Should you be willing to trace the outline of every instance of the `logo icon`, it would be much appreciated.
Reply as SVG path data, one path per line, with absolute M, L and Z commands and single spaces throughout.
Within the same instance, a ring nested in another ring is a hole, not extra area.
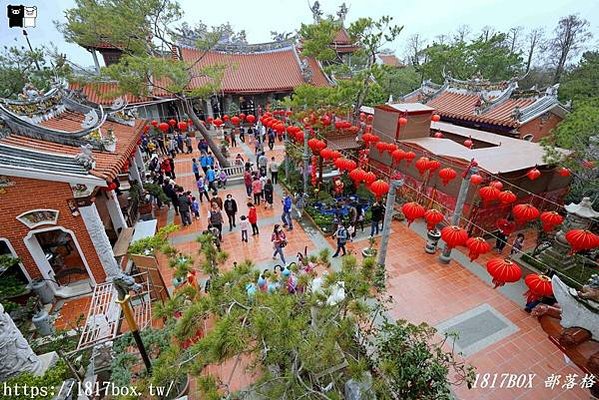
M 9 28 L 18 27 L 23 28 L 36 27 L 37 7 L 35 6 L 11 5 L 7 5 L 7 16 L 9 20 Z

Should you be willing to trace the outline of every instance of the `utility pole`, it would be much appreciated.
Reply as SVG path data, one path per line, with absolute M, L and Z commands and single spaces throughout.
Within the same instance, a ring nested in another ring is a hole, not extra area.
M 27 31 L 24 28 L 22 32 L 25 37 L 29 48 L 32 53 L 33 53 L 33 49 L 29 39 Z M 40 71 L 41 69 L 37 60 L 37 59 L 34 58 L 34 60 L 37 70 Z
M 285 157 L 284 159 L 285 167 L 285 181 L 288 182 L 289 180 L 289 161 L 290 161 L 288 153 L 289 145 L 289 135 L 287 130 L 287 126 L 289 122 L 289 119 L 285 113 L 285 122 L 286 128 L 284 134 Z
M 451 225 L 458 225 L 462 215 L 463 209 L 467 196 L 470 183 L 470 177 L 478 172 L 477 162 L 473 159 L 472 159 L 469 165 L 464 172 L 462 176 L 462 180 L 451 221 Z M 439 259 L 442 263 L 448 264 L 450 262 L 452 249 L 445 244 Z
M 308 144 L 309 136 L 309 130 L 305 128 L 304 133 L 304 152 L 302 157 L 304 162 L 303 179 L 303 194 L 306 195 L 308 191 L 308 183 L 309 175 L 308 170 L 310 163 L 310 157 Z
M 390 186 L 386 201 L 386 207 L 381 236 L 381 241 L 378 256 L 377 263 L 380 268 L 384 269 L 389 241 L 392 220 L 397 191 L 404 183 L 403 177 L 398 173 L 390 179 Z

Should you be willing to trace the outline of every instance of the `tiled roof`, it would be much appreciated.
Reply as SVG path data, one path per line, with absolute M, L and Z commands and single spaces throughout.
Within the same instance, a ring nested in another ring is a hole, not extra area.
M 81 90 L 82 94 L 84 94 L 90 102 L 102 105 L 109 105 L 113 102 L 115 98 L 120 97 L 118 93 L 118 86 L 117 82 L 106 82 L 90 83 L 83 85 L 74 82 L 69 84 L 69 89 L 76 90 Z M 151 100 L 150 98 L 145 98 L 134 96 L 130 94 L 123 95 L 129 104 L 138 103 Z
M 379 54 L 378 56 L 382 63 L 382 64 L 395 67 L 402 67 L 403 65 L 402 63 L 395 55 L 391 54 Z
M 116 148 L 115 152 L 93 151 L 96 163 L 95 168 L 90 171 L 91 174 L 105 180 L 111 180 L 115 178 L 122 169 L 126 161 L 131 156 L 135 149 L 138 141 L 141 135 L 142 129 L 146 122 L 145 120 L 137 120 L 134 126 L 125 125 L 110 121 L 105 122 L 102 126 L 103 130 L 113 129 L 113 133 L 117 139 Z M 80 149 L 75 147 L 12 134 L 0 140 L 0 145 L 4 144 L 21 148 L 54 154 L 55 156 L 68 155 L 73 156 L 80 153 Z M 78 113 L 67 112 L 57 118 L 46 121 L 41 125 L 69 132 L 80 129 L 80 122 L 83 117 Z
M 221 64 L 226 66 L 221 85 L 221 91 L 228 93 L 256 93 L 290 91 L 294 88 L 304 83 L 298 55 L 293 48 L 275 51 L 243 54 L 237 54 L 218 52 L 209 52 L 195 65 L 193 70 L 200 76 L 201 70 L 204 66 Z M 318 86 L 327 86 L 328 82 L 322 71 L 316 62 L 310 60 L 308 61 L 313 73 L 312 82 Z M 184 61 L 194 62 L 204 53 L 196 49 L 184 47 L 180 51 Z M 209 78 L 198 76 L 193 78 L 190 84 L 191 89 L 201 86 L 209 82 Z
M 333 39 L 333 43 L 338 44 L 344 44 L 351 45 L 353 44 L 345 28 L 340 28 L 337 32 Z

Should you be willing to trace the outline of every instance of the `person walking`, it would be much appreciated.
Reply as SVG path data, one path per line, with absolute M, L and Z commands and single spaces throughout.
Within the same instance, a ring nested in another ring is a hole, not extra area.
M 284 266 L 286 263 L 283 249 L 287 244 L 287 242 L 285 233 L 279 224 L 275 224 L 271 238 L 271 242 L 273 242 L 274 251 L 273 256 L 273 260 L 276 259 L 277 253 L 280 257 Z
M 199 220 L 200 218 L 200 206 L 198 201 L 194 195 L 191 199 L 191 210 L 196 220 Z
M 337 241 L 337 247 L 336 251 L 332 257 L 337 257 L 339 254 L 340 250 L 344 250 L 342 256 L 345 256 L 347 252 L 345 246 L 347 242 L 349 239 L 349 233 L 347 229 L 344 225 L 340 223 L 338 226 L 336 231 L 333 236 L 336 237 Z
M 265 184 L 263 188 L 263 192 L 265 200 L 265 208 L 273 208 L 273 196 L 274 188 L 271 180 L 267 179 Z
M 275 138 L 276 136 L 274 130 L 270 129 L 269 128 L 268 135 L 268 146 L 271 151 L 273 150 L 275 142 Z
M 246 168 L 246 169 L 243 176 L 245 186 L 248 198 L 250 198 L 252 193 L 252 176 L 249 170 L 249 169 Z
M 500 219 L 497 223 L 498 230 L 496 234 L 496 238 L 495 249 L 500 255 L 507 244 L 508 238 L 513 232 L 515 228 L 515 223 L 506 219 Z
M 187 150 L 187 154 L 192 154 L 193 150 L 192 144 L 192 140 L 188 133 L 184 139 Z
M 241 127 L 240 130 L 239 138 L 241 142 L 245 143 L 245 128 Z
M 271 157 L 271 161 L 269 166 L 269 170 L 271 175 L 271 178 L 273 185 L 278 183 L 278 174 L 279 164 L 275 162 L 275 157 Z
M 168 153 L 167 149 L 165 145 L 165 142 L 163 134 L 160 134 L 157 139 L 158 145 L 161 155 L 167 155 Z
M 231 141 L 231 147 L 237 147 L 236 132 L 237 128 L 233 128 L 231 131 L 230 135 Z
M 236 201 L 232 196 L 231 194 L 227 194 L 226 199 L 224 202 L 224 209 L 226 214 L 227 214 L 229 226 L 229 231 L 232 231 L 233 227 L 237 226 L 236 225 L 236 221 L 235 219 L 238 209 Z
M 293 202 L 291 197 L 288 193 L 282 201 L 283 207 L 283 213 L 281 218 L 283 222 L 283 225 L 289 230 L 293 230 L 293 227 L 291 213 Z
M 203 202 L 202 198 L 205 197 L 207 202 L 208 200 L 209 202 L 209 197 L 207 191 L 208 191 L 207 187 L 206 180 L 204 177 L 200 176 L 196 183 L 198 189 L 199 195 L 199 200 L 201 204 Z
M 222 242 L 222 232 L 223 218 L 221 210 L 216 203 L 211 203 L 211 207 L 209 211 L 208 216 L 209 228 L 216 228 L 218 231 L 218 237 Z
M 252 191 L 254 200 L 254 204 L 259 205 L 260 205 L 261 200 L 262 196 L 262 183 L 258 177 L 256 176 L 253 181 L 252 184 Z
M 200 166 L 198 162 L 195 158 L 192 158 L 192 171 L 195 177 L 196 182 L 200 179 L 200 175 L 199 170 L 200 170 Z
M 264 153 L 261 153 L 257 161 L 260 173 L 260 176 L 266 176 L 267 170 L 268 159 Z
M 512 245 L 512 250 L 511 248 L 510 255 L 512 255 L 517 254 L 521 252 L 523 247 L 525 237 L 523 233 L 518 233 L 517 236 Z
M 255 206 L 250 202 L 246 204 L 249 209 L 248 216 L 248 220 L 251 225 L 252 229 L 252 236 L 259 235 L 259 231 L 257 223 L 257 210 Z
M 188 195 L 185 193 L 181 193 L 178 198 L 179 209 L 179 213 L 180 213 L 183 226 L 191 225 L 191 202 Z
M 175 166 L 174 157 L 168 157 L 168 161 L 170 165 L 171 169 L 171 176 L 174 180 L 176 178 L 175 173 Z
M 206 173 L 206 177 L 208 181 L 208 188 L 213 191 L 212 192 L 214 196 L 215 195 L 219 192 L 216 186 L 216 174 L 214 170 L 213 170 L 211 166 L 209 166 L 207 171 Z
M 182 133 L 179 132 L 176 136 L 178 150 L 182 155 L 185 151 L 184 150 L 184 138 L 182 134 Z
M 221 211 L 223 208 L 223 202 L 222 198 L 221 198 L 215 194 L 214 193 L 210 201 L 211 203 L 215 203 Z
M 205 153 L 201 155 L 200 159 L 200 163 L 201 167 L 204 172 L 205 175 L 208 169 L 208 155 Z
M 373 205 L 371 211 L 371 216 L 372 220 L 371 225 L 371 230 L 370 237 L 374 237 L 374 236 L 379 234 L 380 230 L 380 224 L 383 219 L 384 212 L 384 208 L 377 200 Z
M 250 223 L 245 215 L 242 215 L 240 218 L 241 241 L 247 243 L 248 241 L 248 231 L 250 227 Z
M 164 158 L 160 164 L 160 167 L 163 173 L 167 176 L 172 179 L 174 179 L 173 173 L 171 167 L 171 165 L 168 159 L 169 158 Z

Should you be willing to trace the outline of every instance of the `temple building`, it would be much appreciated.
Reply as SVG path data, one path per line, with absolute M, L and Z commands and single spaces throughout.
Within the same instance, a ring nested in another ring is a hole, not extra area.
M 129 234 L 138 217 L 136 199 L 126 194 L 128 182 L 143 182 L 145 175 L 144 165 L 138 143 L 146 122 L 125 112 L 127 102 L 118 98 L 110 107 L 91 103 L 61 84 L 56 84 L 48 93 L 41 94 L 32 89 L 20 100 L 0 99 L 0 252 L 19 257 L 21 273 L 29 281 L 41 279 L 47 282 L 57 297 L 69 297 L 87 293 L 121 269 L 117 260 L 120 254 L 114 254 L 120 241 Z
M 567 193 L 571 178 L 559 174 L 559 167 L 547 163 L 544 158 L 545 151 L 540 144 L 446 122 L 431 122 L 431 116 L 439 111 L 420 103 L 381 105 L 374 108 L 374 132 L 384 142 L 397 144 L 403 151 L 412 151 L 416 156 L 410 164 L 405 160 L 394 164 L 389 153 L 372 148 L 370 152 L 370 161 L 373 166 L 391 176 L 396 170 L 402 173 L 406 182 L 402 196 L 409 199 L 422 194 L 453 210 L 455 206 L 460 184 L 459 174 L 473 159 L 478 163 L 479 173 L 488 182 L 495 179 L 503 180 L 506 189 L 512 190 L 520 202 L 529 202 L 544 209 L 552 209 L 554 203 L 563 204 L 563 198 Z M 508 217 L 512 206 L 498 201 L 482 202 L 477 190 L 471 188 L 468 193 L 463 215 L 472 222 L 468 229 L 476 232 L 479 227 L 494 232 L 497 219 Z M 441 166 L 433 173 L 419 171 L 415 161 L 424 156 L 440 161 Z M 445 185 L 436 171 L 449 166 L 458 172 L 458 177 Z M 532 182 L 527 176 L 527 172 L 536 167 L 542 174 Z M 399 117 L 407 118 L 407 125 L 399 126 Z M 559 149 L 565 156 L 568 151 Z M 538 204 L 547 200 L 552 203 Z
M 566 106 L 559 102 L 557 95 L 557 85 L 542 91 L 534 89 L 524 90 L 519 88 L 517 79 L 493 83 L 478 76 L 468 81 L 458 80 L 445 73 L 445 82 L 441 85 L 428 81 L 424 81 L 421 87 L 398 100 L 403 103 L 423 103 L 435 109 L 443 121 L 469 128 L 491 132 L 510 137 L 536 142 L 548 135 L 553 128 L 563 119 L 568 111 Z

